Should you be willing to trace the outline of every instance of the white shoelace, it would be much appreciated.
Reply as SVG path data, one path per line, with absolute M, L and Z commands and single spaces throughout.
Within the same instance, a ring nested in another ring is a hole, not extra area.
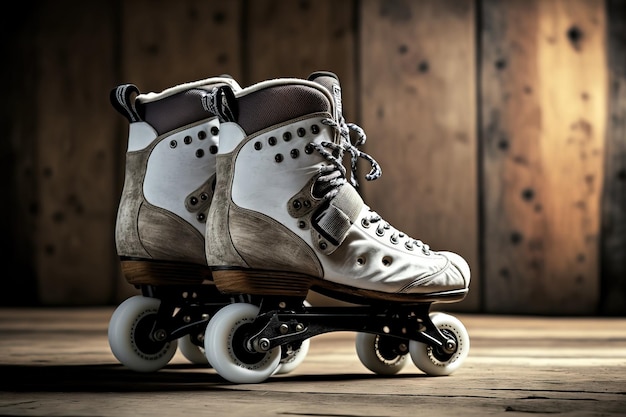
M 367 153 L 360 151 L 357 147 L 363 145 L 366 140 L 366 135 L 363 129 L 354 123 L 346 123 L 342 115 L 339 122 L 329 118 L 323 119 L 321 123 L 337 130 L 340 134 L 341 140 L 340 144 L 328 142 L 310 143 L 331 165 L 323 165 L 320 169 L 321 174 L 317 181 L 326 183 L 332 188 L 324 194 L 323 198 L 329 200 L 337 195 L 339 187 L 346 183 L 346 170 L 342 163 L 343 156 L 346 151 L 351 153 L 351 183 L 354 187 L 358 187 L 357 174 L 357 164 L 358 158 L 363 158 L 371 164 L 372 168 L 365 178 L 369 181 L 377 179 L 383 174 L 379 164 Z M 406 250 L 413 250 L 416 246 L 426 255 L 431 254 L 429 246 L 421 241 L 410 237 L 394 228 L 379 215 L 372 210 L 367 217 L 362 220 L 362 226 L 367 227 L 373 223 L 378 223 L 376 233 L 380 237 L 384 236 L 387 230 L 391 232 L 390 243 L 397 244 L 403 239 Z M 350 131 L 354 131 L 358 137 L 355 144 L 351 144 Z

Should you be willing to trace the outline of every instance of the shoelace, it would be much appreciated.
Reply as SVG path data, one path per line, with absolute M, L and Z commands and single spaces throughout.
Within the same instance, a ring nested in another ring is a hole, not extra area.
M 358 158 L 362 158 L 368 161 L 372 167 L 370 171 L 365 177 L 369 182 L 378 178 L 383 174 L 380 166 L 370 155 L 356 148 L 366 143 L 366 135 L 363 129 L 354 123 L 346 123 L 342 115 L 338 122 L 331 118 L 324 119 L 320 122 L 337 130 L 340 134 L 341 140 L 339 144 L 324 141 L 318 144 L 310 143 L 331 165 L 323 165 L 320 169 L 321 174 L 317 181 L 328 184 L 331 189 L 324 194 L 324 199 L 332 199 L 338 192 L 339 187 L 347 182 L 346 177 L 346 170 L 342 163 L 343 156 L 346 151 L 351 154 L 351 174 L 350 181 L 353 186 L 358 187 L 357 174 L 357 166 Z M 419 247 L 426 256 L 431 253 L 428 245 L 417 239 L 412 238 L 394 228 L 374 211 L 370 211 L 369 215 L 362 220 L 363 226 L 368 228 L 370 224 L 378 223 L 376 233 L 380 237 L 384 236 L 386 231 L 391 231 L 390 242 L 397 245 L 401 239 L 405 239 L 404 245 L 408 251 Z M 354 131 L 358 137 L 355 144 L 351 144 L 350 131 Z

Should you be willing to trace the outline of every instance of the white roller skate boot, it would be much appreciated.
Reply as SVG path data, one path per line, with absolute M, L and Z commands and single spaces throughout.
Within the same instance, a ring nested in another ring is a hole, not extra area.
M 108 334 L 111 350 L 121 363 L 134 370 L 146 372 L 159 370 L 170 361 L 178 346 L 185 357 L 195 363 L 207 363 L 201 341 L 208 318 L 218 307 L 230 303 L 230 298 L 219 294 L 212 283 L 211 273 L 206 263 L 204 237 L 207 213 L 212 200 L 216 155 L 219 145 L 219 121 L 203 107 L 199 97 L 218 86 L 226 86 L 233 91 L 241 89 L 231 77 L 223 76 L 175 86 L 159 93 L 139 94 L 138 88 L 132 84 L 121 85 L 111 91 L 111 104 L 130 121 L 124 184 L 117 215 L 115 239 L 122 270 L 127 282 L 141 289 L 142 294 L 127 299 L 115 310 L 109 324 Z
M 220 88 L 203 98 L 220 118 L 220 146 L 217 158 L 217 183 L 206 230 L 206 254 L 216 286 L 224 293 L 260 295 L 264 298 L 259 306 L 243 303 L 228 305 L 215 314 L 206 328 L 205 349 L 208 359 L 225 379 L 239 383 L 261 382 L 272 374 L 280 359 L 280 346 L 297 343 L 321 333 L 350 330 L 357 332 L 357 353 L 363 364 L 375 373 L 390 374 L 400 371 L 409 352 L 414 364 L 430 375 L 448 375 L 459 366 L 468 353 L 469 337 L 463 325 L 454 317 L 441 313 L 428 314 L 432 302 L 454 302 L 464 298 L 469 288 L 470 269 L 466 261 L 458 254 L 435 251 L 391 226 L 367 206 L 347 178 L 342 159 L 346 152 L 351 154 L 353 183 L 357 158 L 366 158 L 373 167 L 366 178 L 375 180 L 381 173 L 377 163 L 356 147 L 366 139 L 362 129 L 343 120 L 341 105 L 341 89 L 337 77 L 330 72 L 313 73 L 308 80 L 280 79 L 266 81 L 237 92 L 235 100 L 227 87 Z M 302 302 L 310 289 L 328 296 L 360 305 L 340 307 L 303 307 Z M 358 138 L 354 145 L 351 141 L 351 130 Z

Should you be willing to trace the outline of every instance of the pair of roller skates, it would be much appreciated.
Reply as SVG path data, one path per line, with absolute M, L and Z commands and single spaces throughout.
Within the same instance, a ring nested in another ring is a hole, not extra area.
M 114 312 L 109 325 L 109 343 L 116 358 L 134 371 L 158 371 L 170 361 L 178 348 L 190 362 L 212 366 L 224 379 L 236 383 L 260 383 L 275 374 L 292 372 L 306 356 L 311 337 L 333 331 L 356 331 L 356 352 L 363 365 L 374 373 L 388 375 L 400 372 L 409 356 L 419 369 L 430 375 L 447 375 L 457 370 L 469 352 L 469 336 L 461 321 L 444 313 L 430 313 L 431 303 L 461 301 L 469 291 L 470 267 L 458 254 L 437 251 L 391 226 L 366 205 L 356 190 L 356 162 L 362 157 L 373 166 L 366 179 L 376 179 L 382 172 L 374 159 L 357 148 L 366 141 L 362 128 L 343 120 L 340 83 L 334 73 L 316 72 L 307 79 L 272 79 L 242 89 L 232 78 L 224 76 L 176 86 L 157 94 L 141 94 L 133 84 L 121 85 L 111 92 L 112 105 L 130 121 L 125 180 L 116 225 L 116 245 L 125 279 L 143 292 L 123 302 Z M 342 306 L 311 306 L 306 300 L 311 290 L 355 305 Z M 349 175 L 342 159 L 350 153 L 351 169 Z

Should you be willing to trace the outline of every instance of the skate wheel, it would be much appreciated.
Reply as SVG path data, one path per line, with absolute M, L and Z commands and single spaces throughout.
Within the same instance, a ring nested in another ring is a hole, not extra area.
M 178 339 L 178 348 L 182 355 L 190 362 L 194 364 L 201 365 L 206 365 L 210 366 L 204 351 L 204 347 L 199 346 L 195 344 L 192 340 L 193 335 L 189 334 Z
M 310 339 L 305 339 L 301 344 L 299 348 L 291 355 L 287 358 L 281 359 L 279 366 L 275 372 L 276 375 L 282 374 L 286 374 L 291 372 L 297 368 L 303 361 L 307 355 L 310 347 Z M 302 304 L 306 307 L 311 307 L 311 304 L 305 300 Z
M 291 372 L 297 368 L 303 361 L 307 355 L 309 350 L 310 344 L 310 339 L 305 339 L 297 350 L 294 351 L 292 355 L 280 361 L 279 366 L 275 372 L 276 375 L 282 374 L 286 374 Z
M 456 318 L 450 315 L 443 313 L 432 313 L 430 317 L 434 325 L 445 335 L 454 339 L 457 345 L 456 350 L 452 353 L 446 353 L 441 349 L 422 343 L 415 341 L 411 341 L 409 346 L 411 358 L 416 366 L 428 375 L 437 376 L 443 376 L 452 374 L 455 370 L 459 368 L 466 358 L 469 352 L 470 344 L 469 335 L 463 324 Z
M 394 337 L 365 333 L 357 333 L 355 342 L 357 355 L 362 364 L 368 369 L 376 374 L 385 375 L 392 375 L 397 373 L 406 365 L 406 361 L 408 350 L 408 341 L 402 340 Z
M 156 319 L 158 310 L 161 302 L 157 299 L 137 295 L 126 300 L 116 308 L 110 320 L 108 328 L 108 339 L 111 350 L 115 357 L 124 365 L 133 370 L 141 372 L 154 372 L 164 367 L 173 357 L 177 348 L 177 341 L 163 342 L 155 341 L 149 337 Z
M 246 349 L 246 330 L 256 318 L 260 307 L 246 303 L 232 303 L 221 309 L 212 317 L 207 326 L 205 336 L 205 351 L 208 361 L 221 377 L 233 383 L 257 383 L 262 382 L 271 376 L 276 370 L 279 365 L 281 354 L 280 348 L 275 348 L 267 352 L 251 352 Z

